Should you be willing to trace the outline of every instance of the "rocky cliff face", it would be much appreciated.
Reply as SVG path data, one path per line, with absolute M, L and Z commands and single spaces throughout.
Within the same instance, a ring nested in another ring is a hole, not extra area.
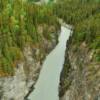
M 42 47 L 38 48 L 36 47 L 26 46 L 23 51 L 25 57 L 24 61 L 22 61 L 18 63 L 16 68 L 15 69 L 15 74 L 14 76 L 4 77 L 0 78 L 0 100 L 22 100 L 26 99 L 28 95 L 33 89 L 37 79 L 38 79 L 39 73 L 42 66 L 43 60 L 46 56 L 55 46 L 57 42 L 57 34 L 53 34 L 53 36 L 51 40 L 52 41 L 44 40 L 44 45 L 43 43 Z
M 59 99 L 64 100 L 100 100 L 100 63 L 93 60 L 93 55 L 94 51 L 93 51 L 88 48 L 86 43 L 85 42 L 81 43 L 78 47 L 70 41 L 73 40 L 70 38 L 68 47 L 66 51 L 66 56 L 65 65 L 61 74 L 60 92 L 60 96 L 61 98 Z

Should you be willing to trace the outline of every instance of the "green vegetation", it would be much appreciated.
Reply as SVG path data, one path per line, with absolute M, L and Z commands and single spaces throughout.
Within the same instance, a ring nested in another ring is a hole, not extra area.
M 65 22 L 74 26 L 74 32 L 72 40 L 72 44 L 74 45 L 78 45 L 75 47 L 77 47 L 83 43 L 84 41 L 85 43 L 89 49 L 93 50 L 93 49 L 97 52 L 94 55 L 94 59 L 98 61 L 100 61 L 100 0 L 61 0 L 63 1 L 59 0 L 58 0 L 56 4 L 55 5 L 54 10 L 54 14 L 59 17 L 63 19 L 65 20 L 63 21 L 67 21 Z
M 94 50 L 94 60 L 99 61 L 100 61 L 100 1 L 98 0 L 58 0 L 56 4 L 54 4 L 50 3 L 46 5 L 44 4 L 40 6 L 41 5 L 36 5 L 32 2 L 35 0 L 0 0 L 0 73 L 13 74 L 15 65 L 16 67 L 16 62 L 18 62 L 24 59 L 23 52 L 24 47 L 27 45 L 35 45 L 37 44 L 42 45 L 44 38 L 50 41 L 52 37 L 52 33 L 56 31 L 58 27 L 57 17 L 64 19 L 65 22 L 74 26 L 74 32 L 72 40 L 72 44 L 76 45 L 77 48 L 80 45 L 84 42 L 90 50 Z M 53 28 L 55 27 L 56 29 Z
M 16 62 L 18 62 L 24 59 L 23 54 L 23 50 L 26 45 L 33 45 L 37 44 L 41 45 L 43 38 L 47 39 L 51 39 L 51 35 L 49 35 L 49 33 L 52 34 L 50 30 L 49 32 L 47 29 L 40 34 L 38 30 L 38 26 L 41 25 L 42 30 L 44 27 L 42 26 L 53 26 L 57 28 L 57 22 L 56 17 L 51 14 L 53 14 L 53 10 L 51 5 L 46 5 L 40 6 L 25 0 L 0 0 L 0 76 L 2 75 L 6 75 L 10 74 L 10 75 L 14 74 L 14 67 L 16 66 Z M 47 38 L 47 34 L 46 33 L 48 33 L 48 37 Z M 43 32 L 47 32 L 45 33 Z

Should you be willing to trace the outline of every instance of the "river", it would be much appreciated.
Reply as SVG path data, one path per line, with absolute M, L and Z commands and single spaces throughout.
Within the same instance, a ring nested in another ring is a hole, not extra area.
M 68 41 L 71 31 L 71 30 L 66 27 L 62 26 L 61 27 L 61 32 L 59 38 L 59 43 L 57 45 L 46 58 L 43 64 L 42 70 L 41 70 L 39 78 L 35 86 L 35 88 L 33 92 L 32 92 L 28 98 L 30 100 L 59 100 L 59 95 L 58 97 L 59 89 L 58 91 L 59 86 L 60 74 L 62 70 L 64 62 L 65 54 L 67 39 Z

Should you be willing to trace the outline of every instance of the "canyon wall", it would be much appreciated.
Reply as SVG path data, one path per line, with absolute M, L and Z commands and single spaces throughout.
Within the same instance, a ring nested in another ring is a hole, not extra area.
M 42 64 L 47 54 L 56 46 L 58 37 L 57 33 L 56 32 L 52 34 L 52 39 L 50 40 L 48 40 L 44 38 L 44 40 L 43 45 L 37 46 L 29 46 L 29 45 L 24 48 L 23 52 L 24 56 L 24 60 L 19 62 L 17 62 L 17 65 L 15 69 L 13 70 L 15 70 L 15 74 L 12 76 L 1 77 L 0 80 L 0 100 L 22 100 L 26 99 L 29 94 L 34 88 L 34 86 L 38 78 L 40 71 L 42 67 Z M 41 28 L 39 28 L 40 34 L 41 32 Z M 50 30 L 50 27 L 49 28 Z
M 100 100 L 100 63 L 93 60 L 93 57 L 94 51 L 89 49 L 86 43 L 84 42 L 83 42 L 78 46 L 72 43 L 72 42 L 74 38 L 73 35 L 68 42 L 67 50 L 66 51 L 65 64 L 62 72 L 61 75 L 60 90 L 59 88 L 60 93 L 59 94 L 61 98 L 61 100 Z

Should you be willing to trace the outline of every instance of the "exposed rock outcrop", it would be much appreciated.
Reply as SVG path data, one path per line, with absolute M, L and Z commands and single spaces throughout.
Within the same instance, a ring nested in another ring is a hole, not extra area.
M 36 82 L 38 78 L 39 74 L 40 71 L 42 67 L 42 63 L 47 54 L 56 46 L 57 42 L 57 34 L 53 34 L 53 35 L 52 39 L 48 41 L 49 40 L 44 40 L 44 44 L 39 48 L 31 46 L 26 46 L 23 51 L 23 53 L 25 57 L 24 61 L 21 62 L 17 64 L 17 67 L 15 69 L 15 74 L 14 76 L 2 77 L 0 79 L 0 100 L 24 100 L 24 99 L 26 100 L 26 98 L 30 92 L 34 89 L 34 85 Z
M 68 46 L 68 49 L 66 51 L 66 56 L 65 65 L 61 74 L 60 92 L 60 96 L 61 98 L 59 99 L 64 100 L 100 100 L 100 63 L 93 60 L 93 55 L 94 51 L 90 50 L 89 49 L 86 44 L 85 42 L 81 43 L 77 48 L 77 45 L 73 44 L 71 40 L 73 39 L 71 38 L 70 38 Z

